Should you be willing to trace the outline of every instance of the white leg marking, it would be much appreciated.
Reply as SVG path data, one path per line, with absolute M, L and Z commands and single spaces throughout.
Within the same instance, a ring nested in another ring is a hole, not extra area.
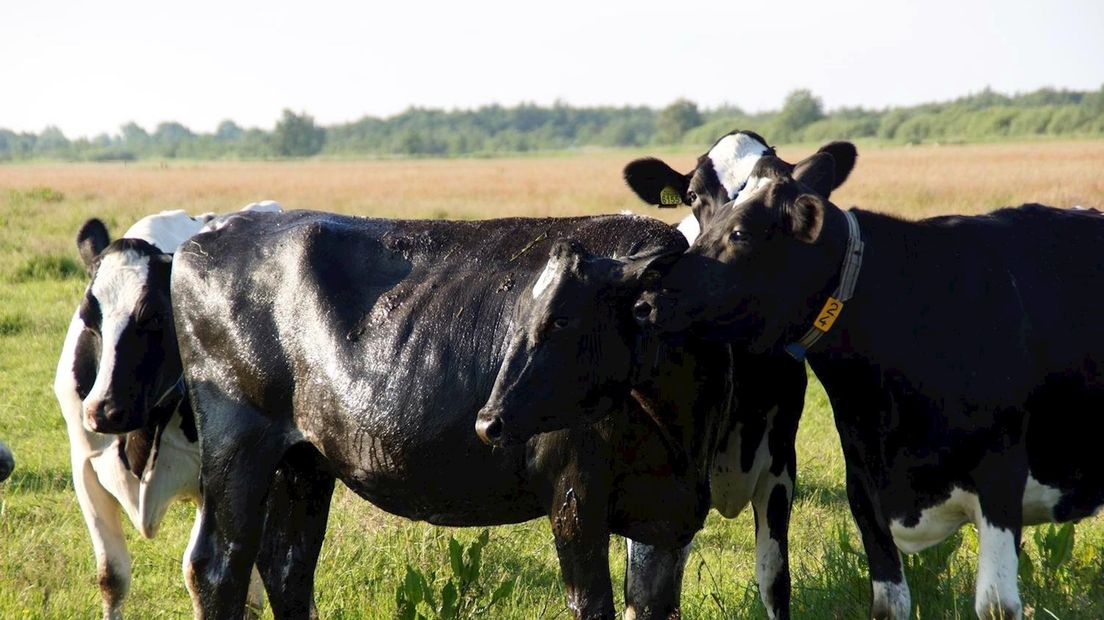
M 979 540 L 978 567 L 975 602 L 975 609 L 979 618 L 987 620 L 991 618 L 1002 620 L 1019 620 L 1022 616 L 1022 606 L 1017 587 L 1018 559 L 1014 534 L 1009 530 L 994 526 L 981 514 L 977 524 Z
M 774 600 L 772 588 L 785 562 L 779 543 L 771 537 L 768 512 L 771 496 L 777 486 L 784 487 L 788 495 L 792 493 L 793 483 L 785 471 L 780 478 L 766 473 L 761 477 L 753 499 L 757 523 L 756 540 L 756 577 L 761 599 L 770 619 L 776 618 L 777 604 Z
M 910 592 L 906 581 L 902 578 L 902 582 L 878 581 L 872 582 L 873 603 L 872 610 L 875 614 L 884 615 L 893 620 L 907 620 L 911 612 L 911 601 Z

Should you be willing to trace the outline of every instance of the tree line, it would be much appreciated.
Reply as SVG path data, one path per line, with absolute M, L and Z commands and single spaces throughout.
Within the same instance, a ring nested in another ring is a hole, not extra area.
M 72 140 L 52 125 L 38 134 L 0 129 L 0 161 L 43 159 L 97 161 L 121 161 L 151 158 L 220 159 L 258 159 L 305 157 L 318 155 L 338 157 L 455 156 L 603 147 L 689 144 L 703 147 L 734 128 L 757 130 L 773 143 L 816 142 L 835 139 L 872 139 L 893 143 L 960 142 L 1045 136 L 1104 136 L 1104 87 L 1094 92 L 1046 88 L 1009 96 L 988 89 L 950 101 L 876 110 L 858 107 L 826 111 L 820 98 L 806 89 L 789 93 L 779 110 L 750 114 L 733 105 L 701 110 L 695 103 L 682 98 L 661 109 L 637 106 L 611 107 L 575 107 L 562 103 L 546 106 L 523 104 L 511 107 L 491 105 L 469 110 L 444 110 L 413 107 L 388 118 L 367 116 L 353 122 L 322 127 L 308 114 L 285 110 L 273 129 L 243 128 L 230 119 L 222 122 L 213 133 L 198 133 L 177 122 L 163 122 L 150 131 L 130 121 L 116 133 Z

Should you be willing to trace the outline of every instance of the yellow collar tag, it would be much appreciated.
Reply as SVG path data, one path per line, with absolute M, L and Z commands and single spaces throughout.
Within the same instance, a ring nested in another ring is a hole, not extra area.
M 660 195 L 660 204 L 663 206 L 674 206 L 682 203 L 682 198 L 679 192 L 669 185 L 662 188 Z
M 831 328 L 838 317 L 844 305 L 844 303 L 830 296 L 814 322 L 813 327 L 826 334 Z

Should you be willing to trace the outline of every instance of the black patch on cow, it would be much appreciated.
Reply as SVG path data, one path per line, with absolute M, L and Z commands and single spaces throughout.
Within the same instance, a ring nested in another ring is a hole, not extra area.
M 181 418 L 181 422 L 180 427 L 186 438 L 190 443 L 194 443 L 198 441 L 198 436 L 195 419 L 195 415 L 190 403 L 190 399 L 185 390 L 183 394 L 178 408 Z
M 147 465 L 150 455 L 154 451 L 159 434 L 158 429 L 148 427 L 144 427 L 121 436 L 118 441 L 119 451 L 119 456 L 127 469 L 136 476 L 140 478 Z
M 80 306 L 78 310 L 78 314 L 86 329 L 91 329 L 96 331 L 100 330 L 102 323 L 102 312 L 98 301 L 89 291 L 83 298 Z
M 88 329 L 83 329 L 78 338 L 74 353 L 72 370 L 78 396 L 83 400 L 90 392 L 95 382 L 98 369 L 98 362 L 100 358 L 101 341 L 98 335 Z

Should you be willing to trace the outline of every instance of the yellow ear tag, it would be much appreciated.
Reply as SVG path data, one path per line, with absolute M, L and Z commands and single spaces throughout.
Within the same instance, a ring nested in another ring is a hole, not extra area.
M 681 204 L 682 200 L 681 196 L 677 190 L 670 186 L 665 186 L 660 193 L 660 204 L 664 206 L 672 206 Z
M 831 328 L 836 320 L 844 305 L 842 302 L 830 296 L 826 303 L 817 317 L 814 322 L 814 327 L 822 332 L 827 333 Z

